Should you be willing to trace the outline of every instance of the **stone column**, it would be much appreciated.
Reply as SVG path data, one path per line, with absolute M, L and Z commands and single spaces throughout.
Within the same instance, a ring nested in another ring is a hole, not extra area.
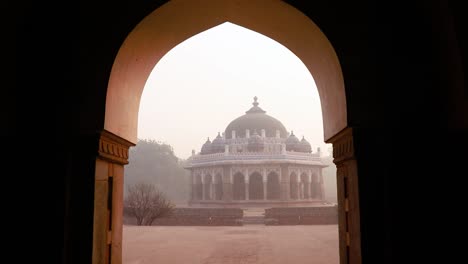
M 309 172 L 307 184 L 308 192 L 308 198 L 310 199 L 314 198 L 312 196 L 312 182 L 311 175 Z
M 301 199 L 301 182 L 298 176 L 296 176 L 296 199 L 299 200 Z
M 216 196 L 215 195 L 215 188 L 214 175 L 211 175 L 210 191 L 210 200 L 214 200 Z
M 288 168 L 287 164 L 281 164 L 280 168 L 280 199 L 283 201 L 290 200 L 290 185 L 288 172 Z
M 206 192 L 205 188 L 206 190 L 205 185 L 205 176 L 202 172 L 201 177 L 202 193 L 202 197 L 201 199 L 202 201 L 207 199 L 205 199 L 206 197 L 206 193 L 204 192 Z
M 245 183 L 245 200 L 249 200 L 249 178 L 248 171 L 244 177 Z
M 107 131 L 103 130 L 98 134 L 99 138 L 99 145 L 95 165 L 94 194 L 93 240 L 93 248 L 92 263 L 106 263 L 108 262 L 122 264 L 122 244 L 123 222 L 123 209 L 124 165 L 128 164 L 128 148 L 136 145 Z
M 337 168 L 337 182 L 338 204 L 339 228 L 340 263 L 360 264 L 362 262 L 361 258 L 360 225 L 360 214 L 358 180 L 357 162 L 355 157 L 354 146 L 354 132 L 352 128 L 348 127 L 328 140 L 327 143 L 333 143 L 333 152 L 334 162 Z
M 195 183 L 194 174 L 193 170 L 191 170 L 190 179 L 190 202 L 194 200 L 195 200 Z
M 325 198 L 325 190 L 323 178 L 322 169 L 320 169 L 319 172 L 318 176 L 319 192 L 319 196 L 321 200 L 324 200 Z
M 305 188 L 306 184 L 306 182 L 303 182 L 301 179 L 301 195 L 303 196 L 301 196 L 303 200 L 306 198 Z
M 263 182 L 263 199 L 266 200 L 267 200 L 267 179 L 266 170 L 264 167 L 263 172 L 263 176 L 262 174 Z

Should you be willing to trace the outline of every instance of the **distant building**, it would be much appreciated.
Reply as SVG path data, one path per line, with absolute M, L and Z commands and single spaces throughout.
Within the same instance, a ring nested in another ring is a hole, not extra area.
M 304 137 L 300 141 L 293 132 L 289 133 L 280 121 L 268 115 L 259 106 L 256 96 L 252 107 L 242 116 L 232 121 L 222 134 L 218 133 L 217 137 L 212 141 L 208 138 L 197 155 L 193 150 L 186 169 L 191 170 L 191 205 L 207 206 L 306 206 L 324 203 L 324 186 L 322 172 L 322 168 L 327 167 L 321 160 L 320 147 L 313 153 L 311 146 Z

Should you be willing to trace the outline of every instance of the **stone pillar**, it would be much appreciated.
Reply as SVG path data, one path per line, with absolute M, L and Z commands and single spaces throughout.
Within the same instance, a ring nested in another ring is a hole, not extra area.
M 280 199 L 283 201 L 290 200 L 290 185 L 288 172 L 288 168 L 287 164 L 281 164 L 280 168 Z
M 214 175 L 211 175 L 210 191 L 210 200 L 215 200 L 216 195 L 215 192 L 216 192 L 214 179 Z
M 307 184 L 308 192 L 308 198 L 310 199 L 314 198 L 312 196 L 312 180 L 311 178 L 312 176 L 309 172 Z
M 361 264 L 360 219 L 359 197 L 358 182 L 358 178 L 357 163 L 354 150 L 353 129 L 348 126 L 339 133 L 328 140 L 327 143 L 333 143 L 333 152 L 334 162 L 337 168 L 337 182 L 338 204 L 339 228 L 340 263 L 345 264 Z
M 305 181 L 304 183 L 301 179 L 301 199 L 303 199 L 304 201 L 305 197 Z
M 267 179 L 266 170 L 264 167 L 263 172 L 262 178 L 263 180 L 263 200 L 267 200 Z
M 206 196 L 205 183 L 205 175 L 203 174 L 201 174 L 201 178 L 202 192 L 202 197 L 201 199 L 202 201 L 205 200 Z
M 301 199 L 301 182 L 298 176 L 296 176 L 296 199 L 299 200 Z
M 245 200 L 249 200 L 249 176 L 247 172 L 245 176 L 244 175 L 245 185 Z
M 98 155 L 95 162 L 94 212 L 93 223 L 93 252 L 92 258 L 93 263 L 122 263 L 122 247 L 123 217 L 124 165 L 128 164 L 128 148 L 135 145 L 134 144 L 107 131 L 103 130 L 99 136 L 99 140 Z
M 194 173 L 192 169 L 190 172 L 190 184 L 189 188 L 190 194 L 190 202 L 194 200 L 195 200 L 195 181 L 194 176 L 195 178 Z
M 318 176 L 319 196 L 321 200 L 324 200 L 325 198 L 325 190 L 323 178 L 322 169 L 320 169 L 319 172 Z
M 228 202 L 232 201 L 232 182 L 231 167 L 229 166 L 224 166 L 223 169 L 223 174 L 222 179 L 223 187 L 222 185 L 223 191 L 223 195 L 222 200 L 226 202 Z

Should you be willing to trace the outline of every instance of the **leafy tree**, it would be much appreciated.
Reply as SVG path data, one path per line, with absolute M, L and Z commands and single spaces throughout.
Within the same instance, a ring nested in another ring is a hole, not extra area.
M 139 226 L 144 225 L 151 225 L 157 218 L 169 215 L 175 206 L 167 199 L 163 193 L 152 184 L 141 183 L 134 185 L 128 187 L 128 194 L 126 197 L 124 202 L 125 208 L 129 215 L 135 217 Z

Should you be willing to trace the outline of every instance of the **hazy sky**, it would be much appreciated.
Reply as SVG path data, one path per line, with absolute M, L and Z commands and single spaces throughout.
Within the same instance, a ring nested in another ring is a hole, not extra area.
M 224 23 L 192 37 L 169 51 L 156 65 L 146 83 L 140 104 L 138 130 L 138 139 L 153 139 L 170 144 L 178 157 L 185 159 L 191 155 L 192 148 L 198 153 L 208 136 L 212 140 L 218 132 L 222 133 L 232 120 L 244 114 L 252 105 L 254 95 L 258 97 L 259 106 L 270 115 L 281 121 L 289 132 L 293 130 L 295 135 L 300 139 L 304 136 L 311 143 L 314 153 L 319 146 L 326 155 L 331 144 L 323 143 L 323 127 L 320 101 L 313 77 L 299 58 L 278 42 L 258 33 L 231 23 Z

